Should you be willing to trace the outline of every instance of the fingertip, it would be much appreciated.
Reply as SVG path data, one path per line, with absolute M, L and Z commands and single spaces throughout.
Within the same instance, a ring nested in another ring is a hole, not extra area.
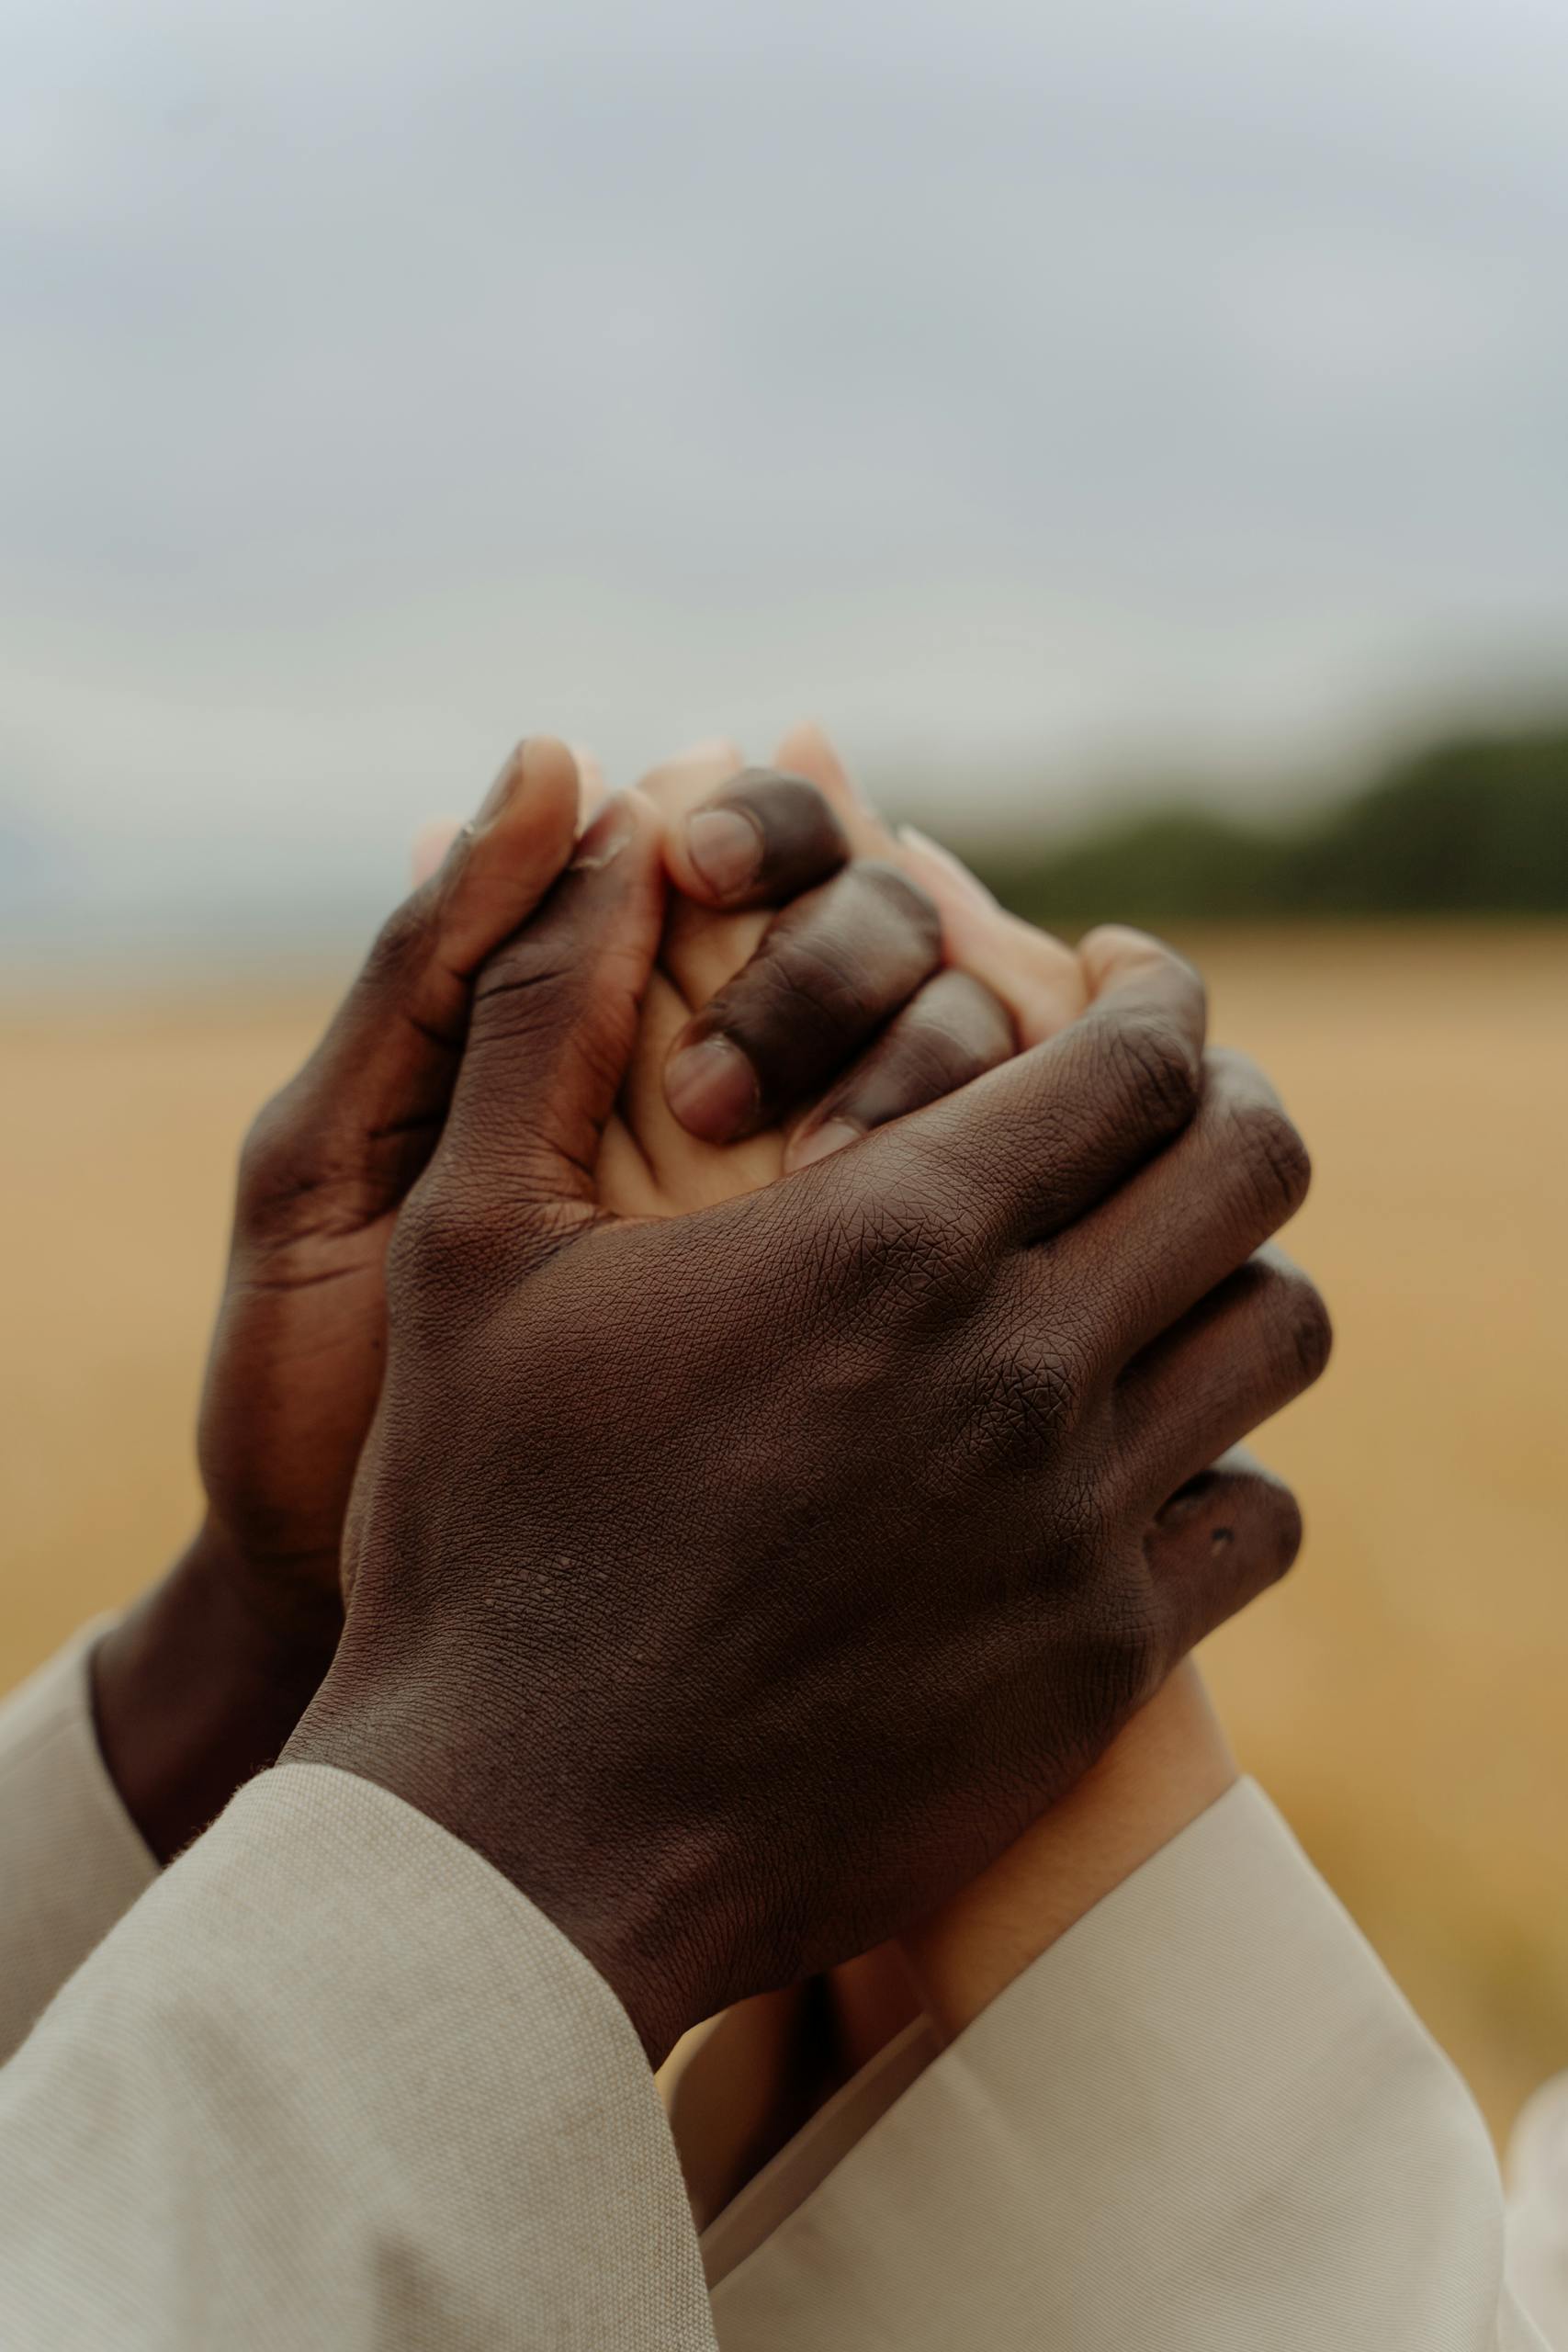
M 472 825 L 460 831 L 461 858 L 444 891 L 438 920 L 443 956 L 454 972 L 471 973 L 511 931 L 528 917 L 564 868 L 578 836 L 579 774 L 570 748 L 555 738 L 535 736 L 520 743 L 501 770 Z
M 1079 956 L 1060 940 L 1008 911 L 960 860 L 914 827 L 903 827 L 898 834 L 897 855 L 905 869 L 926 889 L 940 910 L 948 964 L 980 979 L 1002 1000 L 1013 1018 L 1021 1048 L 1039 1045 L 1056 1035 L 1084 1011 L 1088 994 Z
M 1224 1563 L 1226 1580 L 1251 1594 L 1282 1578 L 1297 1562 L 1305 1536 L 1301 1504 L 1292 1487 L 1244 1448 L 1235 1448 L 1184 1485 L 1156 1513 L 1145 1541 L 1151 1555 L 1169 1572 L 1187 1578 L 1199 1577 Z
M 675 820 L 744 769 L 745 758 L 739 747 L 727 739 L 713 738 L 693 745 L 649 768 L 639 780 L 638 790 L 671 821 Z
M 787 1141 L 783 1160 L 784 1172 L 791 1173 L 838 1152 L 862 1138 L 864 1129 L 849 1119 L 832 1117 L 817 1125 L 807 1125 L 796 1130 Z
M 780 740 L 775 755 L 776 765 L 811 775 L 812 780 L 825 786 L 835 786 L 847 792 L 850 788 L 848 773 L 824 726 L 814 718 L 808 717 L 792 723 Z
M 774 757 L 777 768 L 801 775 L 818 786 L 840 812 L 852 818 L 857 816 L 880 823 L 877 811 L 858 784 L 824 725 L 813 717 L 794 723 L 781 739 Z
M 1161 1003 L 1201 1050 L 1209 1020 L 1207 983 L 1194 964 L 1168 943 L 1154 935 L 1124 926 L 1106 924 L 1087 934 L 1078 946 L 1078 959 L 1089 1003 L 1108 999 L 1148 997 Z
M 579 777 L 579 829 L 585 828 L 607 796 L 608 785 L 604 768 L 590 746 L 575 743 L 571 748 Z
M 441 868 L 464 829 L 464 821 L 455 816 L 430 820 L 419 829 L 411 846 L 410 867 L 412 883 L 417 889 L 431 880 Z
M 555 831 L 568 817 L 575 827 L 581 795 L 580 775 L 570 746 L 550 736 L 533 736 L 519 742 L 502 767 L 479 810 L 472 828 L 476 842 L 511 827 L 520 817 L 533 832 Z
M 1192 964 L 1167 941 L 1134 926 L 1105 924 L 1095 927 L 1079 941 L 1078 955 L 1091 995 L 1097 995 L 1111 985 L 1160 966 L 1175 967 L 1196 979 L 1200 977 Z
M 543 734 L 527 738 L 520 747 L 517 761 L 522 790 L 534 800 L 569 798 L 575 811 L 581 798 L 581 780 L 573 750 L 564 741 Z
M 730 914 L 750 907 L 783 904 L 831 877 L 850 861 L 852 845 L 838 811 L 819 787 L 807 777 L 752 768 L 729 780 L 700 804 L 673 818 L 668 830 L 666 856 L 671 880 L 682 893 L 702 906 Z
M 738 770 L 745 765 L 745 752 L 734 740 L 723 735 L 715 735 L 699 739 L 674 754 L 670 764 L 720 765 Z
M 760 1112 L 760 1089 L 756 1070 L 746 1054 L 728 1038 L 716 1034 L 679 1042 L 666 1065 L 663 1082 L 667 1105 L 682 1125 L 702 1140 L 719 1145 L 736 1141 L 755 1126 Z
M 961 965 L 985 943 L 994 942 L 999 928 L 1000 909 L 966 869 L 916 828 L 901 827 L 897 837 L 897 858 L 906 872 L 926 890 L 939 910 L 950 961 Z
M 899 828 L 898 840 L 903 846 L 913 854 L 913 862 L 919 865 L 923 875 L 941 875 L 951 895 L 955 893 L 977 910 L 994 913 L 1000 911 L 997 898 L 953 853 L 910 824 Z
M 635 842 L 659 849 L 662 844 L 665 825 L 658 808 L 640 792 L 629 789 L 614 794 L 607 798 L 576 843 L 570 864 L 571 872 L 597 872 L 608 866 Z

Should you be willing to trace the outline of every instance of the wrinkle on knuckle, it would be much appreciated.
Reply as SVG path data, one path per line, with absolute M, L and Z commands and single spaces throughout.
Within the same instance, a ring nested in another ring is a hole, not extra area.
M 1269 1587 L 1281 1580 L 1294 1566 L 1302 1550 L 1304 1530 L 1300 1504 L 1291 1488 L 1271 1486 L 1263 1506 L 1268 1525 L 1260 1547 L 1259 1567 L 1262 1584 Z
M 971 1450 L 987 1461 L 1035 1463 L 1054 1457 L 1077 1425 L 1083 1391 L 1071 1351 L 1065 1346 L 1042 1344 L 1038 1340 L 1020 1340 L 988 1349 L 974 1366 L 968 1385 L 966 1419 Z M 1066 1514 L 1076 1523 L 1076 1510 Z
M 858 863 L 825 892 L 801 920 L 776 922 L 746 973 L 710 1007 L 711 1025 L 767 1049 L 770 1042 L 793 1037 L 792 1057 L 815 1062 L 862 1037 L 917 989 L 941 961 L 940 924 L 933 910 L 926 921 L 924 894 L 895 870 Z
M 846 1213 L 841 1232 L 861 1285 L 873 1293 L 890 1295 L 900 1304 L 908 1306 L 945 1293 L 948 1267 L 946 1235 L 925 1205 L 907 1199 L 862 1198 Z
M 243 1138 L 239 1158 L 237 1201 L 239 1224 L 255 1238 L 267 1241 L 311 1221 L 311 1206 L 340 1180 L 323 1138 L 314 1132 L 309 1117 L 309 1099 L 298 1077 L 272 1096 L 254 1116 Z
M 1304 1385 L 1312 1386 L 1325 1373 L 1332 1354 L 1334 1340 L 1333 1322 L 1327 1305 L 1314 1283 L 1303 1275 L 1297 1273 L 1282 1279 L 1285 1286 L 1284 1322 L 1296 1363 Z
M 943 1180 L 945 1172 L 929 1153 L 901 1137 L 897 1151 L 879 1153 L 874 1170 L 841 1164 L 835 1209 L 834 1260 L 840 1268 L 847 1266 L 863 1293 L 904 1306 L 935 1306 L 951 1310 L 962 1294 L 971 1259 L 967 1228 Z
M 974 1038 L 944 1022 L 925 1019 L 911 1023 L 892 1050 L 896 1057 L 896 1092 L 922 1102 L 939 1100 L 974 1080 L 991 1066 L 990 1057 Z
M 994 992 L 971 975 L 950 968 L 931 983 L 921 1001 L 933 1008 L 935 1017 L 988 1066 L 1010 1057 L 1018 1047 L 1012 1014 Z
M 474 988 L 472 1018 L 476 1024 L 494 1011 L 508 1006 L 513 1000 L 570 989 L 575 985 L 575 962 L 570 955 L 563 955 L 558 941 L 532 935 L 526 928 L 492 956 L 482 969 Z
M 758 967 L 758 1012 L 772 1026 L 805 1017 L 815 1027 L 827 1023 L 835 1027 L 856 1021 L 862 1012 L 865 990 L 864 976 L 857 955 L 825 930 L 783 934 L 765 954 L 765 959 Z
M 239 1159 L 242 1204 L 261 1208 L 283 1182 L 286 1170 L 295 1156 L 295 1125 L 288 1088 L 269 1098 L 253 1118 L 243 1139 Z
M 389 1251 L 387 1272 L 389 1295 L 395 1300 L 439 1300 L 467 1294 L 475 1283 L 485 1255 L 486 1236 L 483 1221 L 456 1188 L 446 1184 L 421 1184 L 400 1215 Z
M 428 889 L 402 901 L 384 921 L 375 937 L 365 966 L 364 980 L 374 990 L 402 980 L 427 957 L 434 941 L 435 929 Z
M 1250 1195 L 1271 1231 L 1295 1215 L 1307 1197 L 1312 1177 L 1311 1157 L 1298 1129 L 1284 1112 L 1272 1103 L 1256 1102 L 1234 1114 L 1243 1175 Z
M 892 864 L 879 859 L 858 860 L 851 871 L 860 887 L 880 903 L 882 910 L 929 956 L 934 965 L 942 954 L 942 935 L 941 915 L 934 900 L 912 877 Z
M 1201 1066 L 1180 1032 L 1169 1020 L 1151 1012 L 1117 1019 L 1107 1030 L 1108 1049 L 1114 1069 L 1137 1112 L 1162 1133 L 1176 1134 L 1190 1124 L 1198 1110 L 1201 1092 Z

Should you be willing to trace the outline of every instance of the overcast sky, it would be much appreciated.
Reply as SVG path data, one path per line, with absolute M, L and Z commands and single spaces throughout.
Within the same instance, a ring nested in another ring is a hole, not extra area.
M 1555 679 L 1568 621 L 1568 13 L 1558 0 L 9 0 L 0 47 L 0 857 L 35 907 L 69 876 L 80 900 L 383 894 L 421 814 L 467 804 L 515 734 L 539 725 L 592 739 L 615 770 L 718 725 L 758 745 L 800 708 L 817 711 L 930 814 L 934 777 L 952 779 L 961 832 L 987 812 L 1035 822 L 1116 771 L 1213 766 L 1233 793 L 1264 795 L 1437 709 Z

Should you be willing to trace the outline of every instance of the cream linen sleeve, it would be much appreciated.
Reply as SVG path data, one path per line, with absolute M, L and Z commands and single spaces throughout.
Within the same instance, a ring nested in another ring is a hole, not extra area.
M 722 2352 L 1539 2352 L 1541 2340 L 1504 2284 L 1504 2200 L 1490 2143 L 1468 2093 L 1258 1789 L 1242 1782 L 1081 1920 L 942 2052 L 914 2027 L 742 2193 L 704 2238 Z
M 1508 2268 L 1515 2290 L 1548 2344 L 1558 2352 L 1568 2352 L 1568 2074 L 1550 2081 L 1528 2104 L 1514 2132 L 1508 2154 Z
M 291 1765 L 263 1774 L 141 1899 L 85 1962 L 0 2075 L 0 2338 L 11 2352 L 254 2350 L 330 2345 L 335 2352 L 714 2352 L 701 2261 L 668 2129 L 640 2044 L 617 2001 L 586 1960 L 485 1861 L 422 1815 L 368 1782 L 323 1767 Z
M 19 2044 L 57 1990 L 158 1874 L 158 1866 L 126 1811 L 102 1761 L 93 1721 L 88 1676 L 90 1651 L 105 1627 L 96 1623 L 0 1704 L 0 2064 Z

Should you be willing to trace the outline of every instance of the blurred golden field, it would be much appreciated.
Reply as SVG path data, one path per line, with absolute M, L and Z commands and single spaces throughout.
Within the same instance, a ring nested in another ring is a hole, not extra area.
M 1290 1244 L 1319 1276 L 1336 1309 L 1340 1348 L 1325 1387 L 1266 1433 L 1262 1449 L 1300 1484 L 1312 1527 L 1306 1558 L 1287 1587 L 1212 1645 L 1212 1676 L 1238 1743 L 1503 2127 L 1533 2081 L 1568 2060 L 1568 931 L 1221 933 L 1192 942 L 1213 979 L 1217 1034 L 1264 1057 L 1314 1147 L 1318 1188 Z M 177 1546 L 196 1510 L 189 1436 L 205 1335 L 220 1277 L 233 1150 L 250 1112 L 298 1057 L 325 1008 L 324 992 L 0 1002 L 7 1143 L 0 1177 L 5 1235 L 4 1568 L 0 1590 L 0 1680 L 13 1681 L 81 1620 L 134 1592 Z

